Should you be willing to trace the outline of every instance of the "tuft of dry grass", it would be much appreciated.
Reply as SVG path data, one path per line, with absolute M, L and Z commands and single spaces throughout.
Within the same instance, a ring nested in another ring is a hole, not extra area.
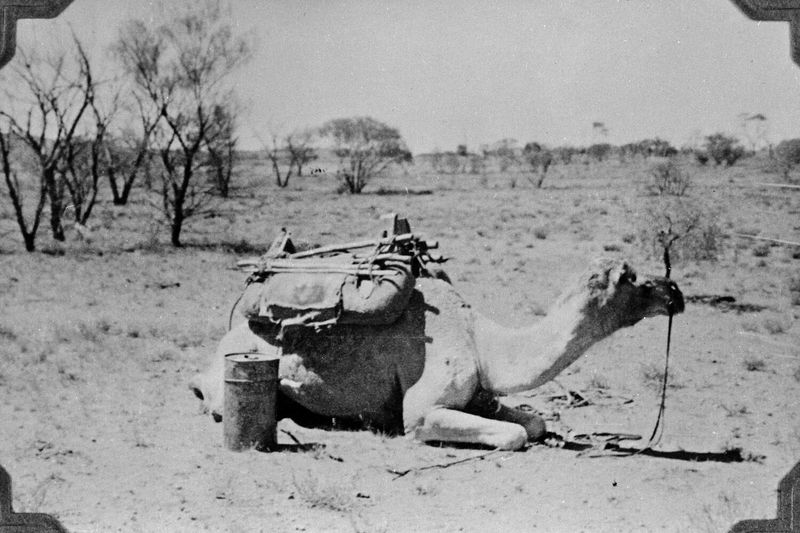
M 644 384 L 649 388 L 656 390 L 661 390 L 665 375 L 663 367 L 652 363 L 642 365 L 641 372 L 641 376 Z M 667 376 L 667 389 L 679 389 L 685 386 L 678 380 L 676 378 L 674 371 L 670 371 Z
M 293 476 L 293 485 L 298 496 L 312 508 L 320 508 L 327 509 L 339 512 L 349 512 L 354 506 L 354 498 L 349 488 L 341 484 L 340 480 L 333 480 L 325 478 L 321 478 L 310 472 L 301 477 Z
M 720 404 L 720 406 L 725 412 L 727 417 L 739 417 L 747 415 L 752 413 L 751 412 L 746 405 L 736 404 L 729 406 L 724 404 Z
M 754 512 L 749 504 L 741 502 L 734 494 L 723 491 L 719 493 L 716 500 L 703 505 L 701 512 L 693 513 L 689 518 L 690 530 L 700 532 L 713 532 L 726 531 L 735 523 L 743 519 L 755 517 Z
M 593 389 L 604 390 L 611 389 L 609 381 L 605 376 L 594 374 L 591 378 L 588 384 L 588 388 Z M 663 377 L 663 371 L 662 374 Z
M 790 301 L 792 305 L 796 306 L 800 306 L 800 276 L 794 276 L 789 279 L 788 283 L 788 287 L 790 295 Z
M 761 258 L 769 256 L 771 247 L 769 243 L 759 243 L 753 247 L 752 252 L 753 256 Z
M 4 324 L 0 324 L 0 339 L 6 342 L 13 342 L 17 340 L 18 336 L 15 330 L 10 326 Z
M 790 325 L 787 321 L 779 317 L 765 317 L 762 322 L 764 329 L 769 333 L 774 335 L 784 333 L 789 329 Z
M 766 367 L 766 362 L 761 358 L 750 356 L 744 359 L 743 364 L 747 371 L 764 371 Z

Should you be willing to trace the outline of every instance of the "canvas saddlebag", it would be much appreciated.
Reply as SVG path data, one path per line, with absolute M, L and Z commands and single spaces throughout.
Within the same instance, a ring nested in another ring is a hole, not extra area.
M 384 325 L 394 323 L 406 309 L 415 284 L 414 276 L 406 269 L 401 267 L 381 268 L 379 275 L 356 273 L 292 271 L 271 273 L 262 280 L 250 284 L 243 295 L 240 308 L 246 319 L 258 321 L 267 321 L 284 327 L 299 326 L 319 328 L 339 324 L 366 325 Z

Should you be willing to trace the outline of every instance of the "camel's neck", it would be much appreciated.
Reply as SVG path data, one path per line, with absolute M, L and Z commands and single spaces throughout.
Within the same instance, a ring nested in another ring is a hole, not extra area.
M 558 303 L 541 321 L 530 327 L 518 329 L 503 327 L 481 316 L 476 325 L 476 337 L 482 386 L 494 392 L 511 393 L 535 388 L 549 381 L 578 359 L 592 345 L 607 336 L 616 329 L 614 324 L 598 322 L 598 316 L 586 316 L 586 298 L 576 295 Z

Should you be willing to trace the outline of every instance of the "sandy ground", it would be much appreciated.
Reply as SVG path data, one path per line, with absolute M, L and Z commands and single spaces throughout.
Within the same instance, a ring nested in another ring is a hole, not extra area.
M 638 214 L 649 200 L 647 162 L 611 163 L 554 167 L 542 190 L 534 190 L 523 175 L 435 176 L 414 167 L 406 174 L 376 181 L 360 196 L 336 195 L 332 179 L 301 178 L 282 191 L 257 177 L 266 170 L 251 161 L 239 171 L 246 185 L 220 207 L 224 215 L 194 220 L 185 234 L 186 248 L 178 251 L 160 243 L 166 234 L 153 224 L 141 191 L 135 204 L 125 208 L 99 207 L 90 244 L 70 234 L 66 246 L 55 246 L 43 231 L 39 246 L 48 253 L 22 253 L 11 218 L 0 219 L 0 453 L 0 462 L 13 476 L 15 510 L 54 513 L 70 531 L 390 531 L 724 531 L 738 519 L 775 517 L 777 481 L 800 459 L 800 417 L 795 406 L 800 387 L 800 332 L 789 280 L 798 273 L 798 250 L 730 237 L 718 262 L 676 262 L 672 275 L 687 296 L 726 295 L 756 307 L 722 308 L 695 301 L 674 322 L 671 371 L 660 456 L 593 457 L 580 451 L 535 445 L 518 452 L 424 446 L 402 438 L 372 433 L 305 429 L 283 420 L 279 427 L 280 452 L 231 453 L 222 446 L 222 426 L 201 413 L 186 385 L 226 330 L 228 312 L 246 276 L 234 268 L 236 259 L 257 254 L 284 225 L 297 240 L 320 244 L 373 236 L 378 216 L 392 210 L 409 216 L 412 228 L 440 241 L 454 285 L 473 305 L 498 321 L 519 325 L 536 320 L 587 261 L 600 255 L 627 256 L 641 272 L 661 273 L 659 260 L 648 257 L 636 237 Z M 581 408 L 559 401 L 564 389 L 554 384 L 508 400 L 543 409 L 559 431 L 650 434 L 657 413 L 667 320 L 648 319 L 601 342 L 558 381 L 591 401 Z M 695 180 L 689 196 L 706 201 L 725 232 L 751 232 L 797 240 L 800 193 L 756 187 L 755 182 L 776 181 L 753 159 L 730 169 L 688 167 Z M 742 462 L 699 461 L 726 457 L 741 449 Z

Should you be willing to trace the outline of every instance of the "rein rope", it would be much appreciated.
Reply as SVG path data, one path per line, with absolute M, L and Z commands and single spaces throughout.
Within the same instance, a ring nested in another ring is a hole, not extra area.
M 641 451 L 649 449 L 654 445 L 658 444 L 663 434 L 666 395 L 668 379 L 669 362 L 673 317 L 673 312 L 671 304 L 668 310 L 668 325 L 665 358 L 665 367 L 662 382 L 660 403 L 657 418 L 652 432 L 646 445 Z M 665 245 L 663 258 L 665 266 L 665 278 L 670 280 L 671 269 L 671 265 L 669 253 L 669 247 Z

